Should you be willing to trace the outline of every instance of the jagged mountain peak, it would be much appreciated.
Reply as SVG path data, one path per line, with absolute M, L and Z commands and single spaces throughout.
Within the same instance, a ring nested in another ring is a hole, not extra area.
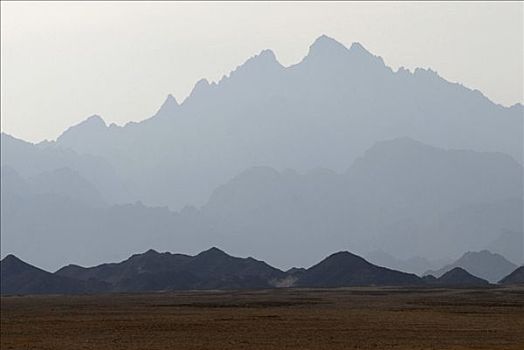
M 232 79 L 234 80 L 239 77 L 253 81 L 263 80 L 272 74 L 279 72 L 284 68 L 278 61 L 273 51 L 269 49 L 266 49 L 251 57 L 241 65 L 231 72 L 228 76 L 224 76 L 219 83 L 227 82 Z
M 2 264 L 25 264 L 23 261 L 14 255 L 12 254 L 8 254 L 8 255 L 4 257 L 5 258 L 1 260 Z
M 349 252 L 350 251 L 341 251 L 334 253 L 327 257 L 326 260 L 331 259 L 347 259 L 364 260 L 363 258 L 359 257 L 359 256 Z
M 259 53 L 251 57 L 244 62 L 245 63 L 241 65 L 232 73 L 250 68 L 262 69 L 265 67 L 281 67 L 281 65 L 278 61 L 273 51 L 269 49 L 264 49 Z
M 102 117 L 96 114 L 89 116 L 85 121 L 84 121 L 78 124 L 79 125 L 87 125 L 95 127 L 105 127 L 107 126 L 105 122 Z
M 209 249 L 204 251 L 203 251 L 196 256 L 200 256 L 213 257 L 226 256 L 230 256 L 222 250 L 216 247 L 213 247 Z
M 326 35 L 321 35 L 310 45 L 309 49 L 308 56 L 312 55 L 340 53 L 347 53 L 348 49 L 343 44 L 332 38 Z
M 179 105 L 176 99 L 172 94 L 168 94 L 168 95 L 163 103 L 157 112 L 155 116 L 164 115 L 169 115 L 176 111 L 178 109 Z
M 325 35 L 322 35 L 314 41 L 314 42 L 310 47 L 307 55 L 302 62 L 315 62 L 315 65 L 318 65 L 324 69 L 331 67 L 334 63 L 337 71 L 343 68 L 362 67 L 366 67 L 368 69 L 373 66 L 386 67 L 382 58 L 371 53 L 359 42 L 353 42 L 349 48 L 343 44 L 332 38 Z M 371 72 L 365 72 L 370 74 Z
M 44 271 L 22 260 L 13 254 L 10 254 L 6 256 L 0 262 L 0 267 L 2 275 L 16 274 L 23 273 L 27 271 Z M 1 287 L 4 288 L 4 286 Z
M 359 42 L 353 42 L 349 50 L 352 52 L 358 52 L 366 54 L 372 54 Z
M 485 250 L 477 251 L 469 251 L 464 254 L 459 260 L 460 262 L 473 261 L 481 261 L 485 259 L 490 259 L 490 261 L 496 261 L 504 263 L 509 263 L 511 262 L 507 261 L 505 257 L 497 253 L 492 253 L 491 251 L 484 249 Z
M 347 251 L 340 251 L 329 256 L 317 264 L 306 270 L 301 276 L 297 283 L 298 286 L 315 287 L 325 286 L 336 287 L 366 285 L 392 285 L 411 284 L 413 285 L 422 283 L 421 279 L 415 275 L 389 269 L 372 264 L 367 261 L 363 258 Z
M 466 252 L 457 260 L 453 263 L 446 266 L 436 271 L 429 271 L 426 273 L 436 275 L 437 277 L 446 273 L 458 267 L 466 270 L 470 272 L 474 275 L 487 280 L 493 283 L 497 282 L 502 278 L 515 269 L 517 266 L 512 263 L 499 254 L 491 252 L 487 250 L 477 251 L 479 252 L 472 251 Z
M 148 250 L 143 254 L 146 255 L 158 255 L 162 253 L 160 253 L 154 249 L 150 249 Z
M 128 259 L 144 259 L 157 257 L 163 254 L 153 249 L 149 249 L 143 253 L 134 254 Z
M 274 52 L 270 49 L 264 49 L 258 54 L 253 57 L 246 62 L 252 62 L 271 63 L 278 63 Z
M 76 138 L 81 136 L 88 135 L 105 131 L 108 127 L 104 120 L 103 120 L 101 116 L 95 114 L 89 117 L 83 121 L 69 128 L 65 131 L 58 137 L 57 142 L 65 142 L 66 144 L 70 142 L 74 142 Z
M 466 270 L 460 267 L 455 267 L 440 277 L 437 281 L 439 284 L 452 285 L 488 285 L 489 282 L 470 273 Z
M 207 79 L 203 78 L 198 81 L 195 84 L 190 94 L 184 102 L 184 103 L 187 101 L 192 99 L 196 97 L 200 97 L 204 95 L 214 83 L 212 85 Z
M 176 99 L 173 95 L 169 94 L 168 94 L 165 101 L 164 102 L 160 108 L 161 110 L 164 109 L 169 109 L 178 107 L 178 103 Z

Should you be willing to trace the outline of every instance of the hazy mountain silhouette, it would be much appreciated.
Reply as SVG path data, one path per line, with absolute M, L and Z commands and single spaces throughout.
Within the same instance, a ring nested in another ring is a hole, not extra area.
M 372 263 L 377 265 L 382 266 L 401 271 L 414 273 L 418 275 L 422 275 L 426 271 L 436 268 L 443 265 L 438 263 L 440 262 L 430 261 L 423 257 L 417 256 L 406 259 L 399 259 L 381 250 L 377 250 L 370 253 L 365 256 L 366 260 Z
M 264 262 L 249 258 L 241 258 L 233 257 L 216 248 L 212 248 L 193 256 L 179 254 L 161 253 L 151 250 L 141 254 L 137 254 L 120 263 L 105 264 L 89 268 L 72 265 L 67 266 L 57 271 L 56 275 L 85 280 L 93 279 L 112 284 L 112 291 L 123 291 L 127 292 L 184 289 L 232 289 L 255 288 L 273 288 L 278 280 L 285 276 L 284 272 L 270 266 Z
M 254 166 L 265 165 L 280 171 L 290 168 L 303 172 L 320 166 L 341 172 L 357 157 L 377 141 L 408 136 L 432 145 L 447 148 L 503 152 L 522 163 L 523 108 L 520 104 L 507 108 L 494 104 L 479 92 L 447 81 L 431 70 L 416 69 L 413 73 L 403 68 L 395 72 L 356 42 L 349 49 L 329 37 L 321 36 L 312 44 L 306 57 L 300 63 L 284 68 L 270 50 L 264 50 L 215 84 L 202 79 L 195 86 L 189 97 L 179 105 L 171 95 L 153 117 L 140 123 L 130 123 L 123 127 L 106 125 L 100 117 L 94 116 L 64 132 L 55 143 L 41 144 L 40 149 L 60 147 L 106 159 L 116 171 L 131 193 L 132 200 L 140 200 L 149 205 L 166 205 L 178 210 L 186 205 L 203 205 L 214 189 L 245 169 Z
M 288 246 L 300 245 L 306 236 L 311 245 L 298 253 L 304 257 L 306 265 L 343 246 L 350 246 L 359 254 L 379 249 L 386 249 L 400 256 L 416 254 L 430 258 L 446 257 L 470 249 L 482 249 L 504 228 L 522 232 L 522 200 L 514 197 L 521 192 L 522 167 L 508 157 L 499 154 L 444 150 L 427 146 L 413 140 L 403 138 L 377 144 L 343 174 L 321 169 L 302 174 L 287 170 L 282 172 L 266 167 L 248 169 L 215 191 L 206 205 L 201 208 L 201 214 L 213 222 L 216 232 L 226 232 L 235 237 L 235 244 L 253 242 L 269 251 L 287 250 Z M 295 262 L 280 261 L 280 257 L 270 256 L 271 260 L 285 266 L 294 266 Z M 292 243 L 273 246 L 275 240 L 282 242 L 283 237 Z
M 298 279 L 295 285 L 305 287 L 332 287 L 381 285 L 414 285 L 423 283 L 421 279 L 415 275 L 389 269 L 377 266 L 370 263 L 358 256 L 348 252 L 338 252 L 328 257 L 322 261 L 303 272 Z
M 499 281 L 499 283 L 504 284 L 524 284 L 524 266 L 520 266 L 508 275 Z
M 501 232 L 499 236 L 494 239 L 486 248 L 488 250 L 492 252 L 497 253 L 505 257 L 510 261 L 518 265 L 524 263 L 524 233 L 521 231 L 515 231 L 506 229 Z
M 464 269 L 460 267 L 455 267 L 448 271 L 438 278 L 434 279 L 427 278 L 426 275 L 425 281 L 439 286 L 452 287 L 469 287 L 488 286 L 489 282 L 486 280 L 475 276 L 470 273 Z
M 1 256 L 10 253 L 29 257 L 42 268 L 55 268 L 71 261 L 92 266 L 104 261 L 118 261 L 146 248 L 182 250 L 193 253 L 217 244 L 238 256 L 265 256 L 280 267 L 309 266 L 332 252 L 348 247 L 360 255 L 381 249 L 397 257 L 421 256 L 409 261 L 389 261 L 387 265 L 417 272 L 430 261 L 488 248 L 522 264 L 523 210 L 523 152 L 524 108 L 520 104 L 507 108 L 495 104 L 479 92 L 447 81 L 430 69 L 393 70 L 356 42 L 349 48 L 323 35 L 314 42 L 301 62 L 288 67 L 281 66 L 271 50 L 263 50 L 216 83 L 201 79 L 181 104 L 170 94 L 152 118 L 122 126 L 108 125 L 97 114 L 68 129 L 55 141 L 32 144 L 1 133 Z M 356 284 L 361 283 L 384 284 L 399 276 L 342 253 L 333 257 L 347 269 L 331 271 L 330 260 L 316 268 L 286 274 L 253 260 L 232 258 L 221 251 L 211 250 L 192 257 L 151 251 L 116 264 L 107 264 L 92 268 L 68 267 L 69 273 L 99 278 L 116 290 L 157 290 L 179 288 L 241 288 L 269 286 L 269 279 L 282 286 L 297 283 Z M 517 267 L 498 255 L 482 252 L 466 254 L 462 259 L 436 272 L 438 276 L 458 265 L 494 283 Z M 325 269 L 327 273 L 323 280 L 313 272 Z M 364 275 L 349 276 L 345 271 L 364 271 Z M 38 276 L 47 282 L 44 270 Z
M 18 195 L 26 197 L 32 196 L 51 195 L 79 201 L 91 206 L 103 206 L 107 205 L 103 197 L 95 187 L 76 172 L 68 168 L 60 168 L 50 171 L 46 171 L 29 178 L 23 178 L 13 169 L 8 166 L 1 166 L 1 181 L 2 189 L 6 192 L 1 194 L 3 198 L 9 195 Z
M 86 199 L 89 186 L 82 186 L 76 191 L 58 188 L 55 192 L 37 195 L 25 185 L 31 181 L 18 176 L 12 168 L 5 167 L 11 175 L 2 177 L 2 252 L 30 256 L 44 268 L 56 268 L 66 262 L 76 261 L 84 265 L 93 265 L 103 261 L 116 261 L 148 247 L 196 252 L 206 247 L 218 244 L 239 255 L 266 256 L 280 267 L 308 266 L 333 251 L 349 246 L 359 254 L 382 249 L 398 256 L 418 255 L 433 259 L 459 254 L 464 251 L 482 249 L 492 242 L 503 229 L 522 233 L 522 198 L 515 197 L 520 193 L 522 167 L 503 154 L 437 149 L 406 138 L 377 143 L 342 174 L 318 168 L 303 174 L 290 170 L 280 172 L 268 167 L 256 167 L 248 169 L 216 189 L 206 204 L 200 208 L 186 207 L 177 214 L 165 208 L 150 208 L 140 203 L 102 207 L 92 206 Z
M 1 152 L 0 163 L 2 167 L 15 172 L 20 177 L 30 182 L 34 182 L 32 192 L 41 193 L 47 193 L 51 192 L 74 197 L 89 202 L 93 201 L 98 203 L 102 201 L 110 203 L 119 203 L 126 202 L 131 198 L 128 194 L 122 181 L 116 173 L 112 165 L 106 159 L 89 155 L 80 155 L 73 151 L 48 142 L 37 145 L 17 139 L 1 132 Z M 7 189 L 9 186 L 2 187 Z
M 459 267 L 471 272 L 474 275 L 487 280 L 492 283 L 496 283 L 515 269 L 517 266 L 507 260 L 502 256 L 500 254 L 492 253 L 486 250 L 478 252 L 468 252 L 453 263 L 446 266 L 436 271 L 429 271 L 425 274 L 431 274 L 438 277 L 455 268 Z
M 106 291 L 108 286 L 104 283 L 91 280 L 87 281 L 83 281 L 55 275 L 40 269 L 24 262 L 13 255 L 9 255 L 0 261 L 1 294 L 66 294 L 89 293 L 101 292 Z

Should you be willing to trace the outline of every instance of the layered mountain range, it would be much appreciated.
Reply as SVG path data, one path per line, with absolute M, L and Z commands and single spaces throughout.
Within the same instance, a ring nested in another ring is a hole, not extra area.
M 454 262 L 443 267 L 435 271 L 428 271 L 424 274 L 430 274 L 439 277 L 446 273 L 454 268 L 463 268 L 477 276 L 486 280 L 492 283 L 496 283 L 513 271 L 517 268 L 517 266 L 504 258 L 501 254 L 492 253 L 487 250 L 483 250 L 479 252 L 467 252 Z
M 24 262 L 13 255 L 9 255 L 0 262 L 1 276 L 1 294 L 64 294 L 126 292 L 143 292 L 185 290 L 265 289 L 272 288 L 323 288 L 365 286 L 456 287 L 480 287 L 489 286 L 488 282 L 459 267 L 455 267 L 438 278 L 431 276 L 419 277 L 412 274 L 377 266 L 354 254 L 345 251 L 334 253 L 308 269 L 299 269 L 295 268 L 285 271 L 273 267 L 264 262 L 250 257 L 246 258 L 234 257 L 217 248 L 213 247 L 196 255 L 174 254 L 168 252 L 160 253 L 154 250 L 149 250 L 141 254 L 135 254 L 126 260 L 116 263 L 107 263 L 91 267 L 72 265 L 65 266 L 54 273 L 47 272 Z M 522 282 L 520 267 L 500 282 L 507 284 L 518 284 Z
M 394 71 L 356 42 L 349 48 L 323 35 L 312 44 L 306 57 L 294 66 L 283 67 L 269 50 L 262 51 L 216 83 L 199 80 L 189 97 L 180 104 L 171 95 L 151 118 L 123 126 L 107 125 L 100 116 L 93 116 L 65 131 L 57 140 L 33 144 L 1 134 L 2 200 L 1 212 L 2 257 L 10 253 L 29 257 L 38 265 L 50 270 L 74 261 L 86 265 L 119 260 L 150 247 L 195 253 L 216 244 L 240 256 L 264 256 L 281 268 L 312 265 L 331 252 L 349 249 L 361 255 L 380 250 L 400 259 L 448 260 L 466 251 L 493 250 L 517 264 L 522 264 L 523 206 L 522 178 L 523 106 L 502 107 L 490 101 L 478 91 L 447 81 L 429 69 Z
M 459 255 L 464 251 L 482 250 L 509 232 L 516 232 L 497 246 L 513 249 L 522 257 L 522 199 L 519 195 L 523 168 L 509 157 L 496 153 L 444 150 L 424 145 L 411 139 L 403 138 L 376 144 L 342 174 L 321 168 L 302 174 L 289 170 L 280 172 L 267 166 L 248 169 L 216 189 L 206 204 L 199 208 L 189 206 L 178 212 L 163 208 L 146 206 L 141 203 L 110 205 L 95 186 L 70 168 L 59 168 L 25 178 L 9 165 L 2 166 L 2 251 L 32 257 L 44 268 L 55 268 L 69 261 L 77 261 L 87 265 L 109 260 L 117 260 L 145 247 L 181 249 L 192 252 L 218 243 L 239 255 L 266 255 L 280 267 L 312 264 L 332 251 L 347 247 L 360 254 L 379 249 L 398 256 L 416 255 L 434 259 Z M 429 266 L 412 271 L 418 273 L 437 266 Z

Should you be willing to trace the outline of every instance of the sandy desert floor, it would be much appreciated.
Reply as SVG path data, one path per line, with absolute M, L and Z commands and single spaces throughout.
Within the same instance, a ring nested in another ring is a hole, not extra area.
M 10 296 L 1 298 L 1 349 L 51 349 L 55 350 L 92 349 L 139 349 L 143 350 L 168 349 L 440 349 L 524 349 L 524 287 L 482 289 L 432 289 L 356 288 L 321 290 L 282 289 L 259 291 L 220 291 L 85 296 Z

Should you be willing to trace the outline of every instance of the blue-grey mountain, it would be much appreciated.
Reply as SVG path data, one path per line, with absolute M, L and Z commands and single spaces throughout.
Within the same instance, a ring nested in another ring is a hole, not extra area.
M 513 271 L 518 267 L 499 254 L 484 250 L 479 252 L 468 252 L 452 263 L 443 267 L 436 271 L 429 271 L 426 273 L 439 277 L 449 271 L 457 267 L 464 269 L 476 276 L 480 277 L 487 280 L 492 283 L 496 283 Z
M 394 71 L 356 42 L 349 49 L 329 37 L 318 37 L 302 61 L 288 68 L 281 65 L 270 50 L 265 50 L 216 83 L 199 80 L 189 97 L 180 103 L 171 95 L 152 118 L 123 126 L 107 125 L 100 116 L 93 116 L 65 131 L 57 140 L 33 144 L 1 134 L 2 198 L 1 215 L 2 257 L 9 253 L 26 256 L 43 268 L 54 269 L 71 262 L 92 266 L 104 261 L 120 261 L 137 251 L 153 248 L 159 250 L 182 250 L 193 254 L 215 244 L 241 256 L 264 256 L 281 268 L 309 266 L 334 251 L 349 249 L 361 255 L 380 250 L 404 260 L 417 255 L 429 260 L 445 260 L 468 251 L 477 251 L 490 247 L 519 265 L 517 247 L 522 247 L 523 180 L 522 157 L 524 111 L 521 104 L 507 108 L 493 103 L 479 92 L 448 81 L 429 69 Z
M 431 147 L 410 139 L 402 138 L 376 144 L 342 174 L 319 168 L 303 174 L 288 170 L 280 172 L 268 167 L 250 168 L 216 189 L 206 204 L 200 208 L 187 207 L 177 213 L 165 208 L 147 207 L 140 203 L 121 205 L 94 205 L 84 190 L 94 187 L 81 180 L 83 190 L 52 192 L 35 192 L 31 190 L 32 178 L 25 178 L 5 165 L 2 178 L 2 251 L 31 257 L 45 268 L 54 268 L 73 261 L 88 265 L 110 260 L 120 260 L 136 251 L 151 247 L 159 250 L 176 249 L 193 252 L 218 244 L 238 255 L 266 256 L 281 268 L 310 265 L 333 251 L 348 247 L 360 254 L 376 250 L 382 250 L 399 257 L 417 255 L 432 259 L 439 259 L 486 247 L 504 230 L 522 232 L 522 201 L 519 197 L 523 168 L 509 157 L 498 153 L 446 150 Z
M 499 281 L 500 282 L 498 283 L 511 285 L 512 284 L 524 284 L 524 266 L 520 266 L 508 275 L 503 278 L 503 279 Z
M 107 160 L 130 192 L 132 200 L 140 200 L 149 205 L 167 205 L 174 210 L 189 205 L 203 205 L 214 189 L 247 168 L 263 165 L 272 167 L 279 171 L 289 168 L 302 172 L 318 167 L 342 171 L 356 158 L 378 141 L 407 136 L 437 147 L 481 151 L 504 152 L 522 164 L 523 105 L 506 108 L 492 102 L 479 92 L 448 81 L 429 69 L 416 69 L 413 73 L 403 68 L 393 72 L 382 60 L 357 43 L 348 48 L 323 35 L 312 44 L 306 57 L 299 63 L 289 67 L 282 66 L 269 49 L 251 58 L 217 83 L 198 81 L 189 97 L 179 104 L 171 95 L 153 117 L 140 123 L 130 123 L 123 127 L 108 125 L 98 116 L 94 116 L 64 132 L 55 142 L 39 145 L 46 149 L 62 148 Z

